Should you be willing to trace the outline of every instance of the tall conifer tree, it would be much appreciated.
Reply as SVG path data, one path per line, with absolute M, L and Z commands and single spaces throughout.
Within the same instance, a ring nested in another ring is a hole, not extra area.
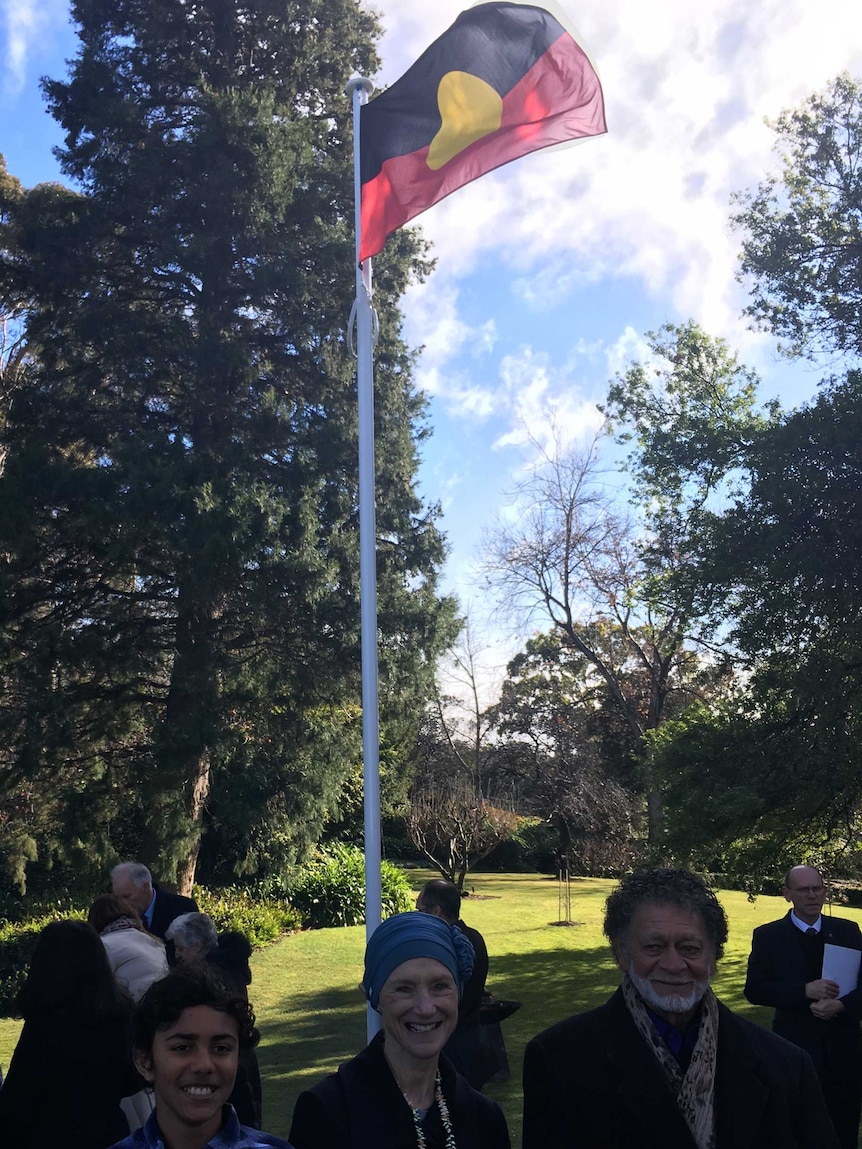
M 18 207 L 15 226 L 36 305 L 28 329 L 42 368 L 10 426 L 2 544 L 10 557 L 5 574 L 19 650 L 41 651 L 45 680 L 28 694 L 30 729 L 15 709 L 5 716 L 19 757 L 42 760 L 49 741 L 67 782 L 73 759 L 86 765 L 89 792 L 102 794 L 113 821 L 96 853 L 118 849 L 161 861 L 187 889 L 193 879 L 203 828 L 247 872 L 289 857 L 337 806 L 339 787 L 356 759 L 358 683 L 358 543 L 355 370 L 343 336 L 353 290 L 351 146 L 345 81 L 352 72 L 374 73 L 376 22 L 353 0 L 77 0 L 72 9 L 81 44 L 67 80 L 44 83 L 49 107 L 66 134 L 58 157 L 77 190 L 35 188 Z M 400 337 L 398 302 L 410 275 L 425 270 L 417 241 L 404 234 L 375 277 L 382 335 L 377 354 L 378 516 L 384 717 L 397 738 L 452 621 L 452 606 L 434 591 L 443 549 L 434 514 L 415 493 L 416 443 L 425 432 L 422 401 L 412 386 L 412 358 Z M 49 715 L 57 711 L 64 730 L 49 737 Z

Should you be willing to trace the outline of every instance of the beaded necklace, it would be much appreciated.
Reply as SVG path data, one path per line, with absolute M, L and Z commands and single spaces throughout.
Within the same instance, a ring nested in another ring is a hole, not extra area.
M 435 1098 L 442 1121 L 445 1137 L 445 1149 L 457 1149 L 448 1108 L 442 1089 L 441 1077 L 438 1070 L 435 1079 Z M 424 1131 L 422 1124 L 423 1111 L 414 1107 L 404 1095 L 411 1109 L 417 1141 L 417 1149 L 427 1149 Z

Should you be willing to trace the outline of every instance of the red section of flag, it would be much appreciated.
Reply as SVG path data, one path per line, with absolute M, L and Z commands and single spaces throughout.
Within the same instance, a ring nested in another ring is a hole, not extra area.
M 497 131 L 473 143 L 435 172 L 426 164 L 430 143 L 411 153 L 386 159 L 377 175 L 362 186 L 360 261 L 380 252 L 389 234 L 466 183 L 524 155 L 568 140 L 598 135 L 607 131 L 601 85 L 589 59 L 568 32 L 555 41 L 503 99 L 502 124 Z

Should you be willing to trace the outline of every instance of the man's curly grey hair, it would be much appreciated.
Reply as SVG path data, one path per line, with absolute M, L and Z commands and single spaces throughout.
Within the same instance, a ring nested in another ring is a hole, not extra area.
M 701 878 L 685 870 L 657 868 L 623 877 L 619 886 L 607 899 L 605 912 L 604 931 L 616 954 L 627 951 L 630 928 L 639 906 L 649 903 L 670 904 L 701 916 L 716 960 L 720 959 L 728 934 L 727 917 L 715 894 Z

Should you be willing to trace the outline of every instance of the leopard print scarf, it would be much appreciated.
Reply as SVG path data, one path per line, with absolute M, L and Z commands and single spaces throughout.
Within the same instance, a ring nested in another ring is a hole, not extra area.
M 636 1027 L 655 1055 L 663 1071 L 670 1089 L 699 1149 L 715 1149 L 714 1089 L 716 1068 L 718 1032 L 718 1012 L 716 999 L 711 989 L 707 989 L 701 1005 L 701 1015 L 698 1037 L 688 1069 L 684 1074 L 652 1022 L 643 1002 L 627 975 L 622 982 L 623 998 Z

